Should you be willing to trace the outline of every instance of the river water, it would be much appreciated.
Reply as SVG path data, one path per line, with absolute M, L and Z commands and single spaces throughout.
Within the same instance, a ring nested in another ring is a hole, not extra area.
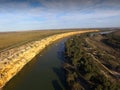
M 63 59 L 62 57 L 62 53 L 64 49 L 64 43 L 67 39 L 66 37 L 65 39 L 59 40 L 50 45 L 44 50 L 39 54 L 32 60 L 14 77 L 7 83 L 3 89 L 4 90 L 65 90 L 65 78 L 64 69 L 63 71 L 61 67 Z

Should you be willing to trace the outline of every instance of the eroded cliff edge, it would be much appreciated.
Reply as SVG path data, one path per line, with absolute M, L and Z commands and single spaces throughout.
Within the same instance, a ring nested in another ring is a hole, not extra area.
M 1 88 L 14 76 L 21 70 L 24 66 L 25 65 L 33 58 L 39 53 L 48 45 L 52 43 L 54 41 L 58 40 L 58 39 L 66 37 L 71 35 L 83 33 L 90 32 L 100 31 L 98 30 L 85 30 L 83 31 L 68 32 L 66 33 L 58 34 L 47 37 L 38 41 L 33 41 L 28 43 L 24 45 L 22 45 L 18 47 L 10 49 L 0 53 L 0 88 Z

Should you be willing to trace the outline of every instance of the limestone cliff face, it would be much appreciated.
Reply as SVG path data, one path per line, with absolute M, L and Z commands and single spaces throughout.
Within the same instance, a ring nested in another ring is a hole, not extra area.
M 80 31 L 70 32 L 59 34 L 55 34 L 57 35 L 50 36 L 39 41 L 33 41 L 29 43 L 15 48 L 8 50 L 5 51 L 0 53 L 0 88 L 4 86 L 15 74 L 16 76 L 16 72 L 17 74 L 24 66 L 26 64 L 40 52 L 48 45 L 52 43 L 52 42 L 64 37 L 76 34 L 88 32 L 99 31 L 97 30 L 86 30 L 84 31 Z

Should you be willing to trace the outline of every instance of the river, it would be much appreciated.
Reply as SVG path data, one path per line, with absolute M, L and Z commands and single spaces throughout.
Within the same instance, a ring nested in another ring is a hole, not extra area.
M 64 39 L 62 39 L 57 41 L 50 45 L 44 50 L 39 54 L 24 67 L 20 72 L 7 83 L 3 89 L 4 90 L 65 90 L 66 85 L 65 84 L 65 78 L 64 69 L 63 71 L 61 67 L 63 59 L 62 54 L 62 53 L 64 49 L 64 42 L 68 39 L 66 38 Z

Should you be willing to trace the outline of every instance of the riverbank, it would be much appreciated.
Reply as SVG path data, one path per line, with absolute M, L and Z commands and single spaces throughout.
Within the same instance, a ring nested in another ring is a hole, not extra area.
M 38 54 L 28 63 L 8 82 L 6 84 L 2 89 L 3 90 L 67 90 L 65 84 L 66 84 L 65 79 L 65 75 L 64 71 L 62 67 L 63 60 L 64 56 L 63 58 L 64 42 L 70 37 L 67 37 L 60 39 L 47 46 L 43 51 Z
M 65 56 L 65 62 L 63 66 L 66 72 L 66 81 L 70 90 L 104 90 L 102 89 L 111 90 L 119 90 L 120 86 L 120 67 L 120 62 L 119 51 L 117 51 L 115 45 L 114 47 L 104 43 L 103 40 L 109 38 L 111 39 L 112 38 L 114 33 L 110 33 L 105 35 L 95 33 L 97 34 L 93 35 L 89 34 L 76 35 L 68 39 L 65 43 L 65 48 L 64 52 Z M 117 39 L 119 42 L 119 40 L 118 36 L 113 36 L 118 38 Z M 117 35 L 120 35 L 118 33 L 117 31 Z M 112 42 L 111 42 L 109 43 L 114 43 Z M 119 45 L 118 43 L 117 45 Z
M 97 30 L 87 30 L 83 31 L 80 31 L 70 32 L 59 34 L 53 35 L 43 39 L 39 41 L 33 41 L 27 44 L 23 45 L 19 47 L 14 48 L 3 52 L 0 54 L 0 60 L 1 58 L 0 63 L 0 86 L 1 88 L 14 76 L 30 61 L 48 45 L 57 40 L 61 38 L 62 38 L 73 35 L 83 33 L 90 32 L 99 31 Z M 16 53 L 13 53 L 14 52 Z

